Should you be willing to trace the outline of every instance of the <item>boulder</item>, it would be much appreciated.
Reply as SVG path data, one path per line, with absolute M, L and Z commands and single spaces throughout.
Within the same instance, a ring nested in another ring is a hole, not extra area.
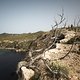
M 22 61 L 18 63 L 17 72 L 19 80 L 30 80 L 31 77 L 34 76 L 34 71 L 31 69 L 26 68 L 27 62 L 26 61 Z
M 23 80 L 30 80 L 34 75 L 34 71 L 31 69 L 29 69 L 24 66 L 22 67 L 21 68 L 22 73 L 23 77 Z

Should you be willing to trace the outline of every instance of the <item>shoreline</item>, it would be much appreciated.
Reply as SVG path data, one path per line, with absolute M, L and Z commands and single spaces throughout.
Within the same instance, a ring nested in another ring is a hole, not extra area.
M 1 50 L 6 50 L 15 51 L 16 53 L 25 54 L 27 52 L 24 50 L 19 49 L 11 48 L 0 47 Z

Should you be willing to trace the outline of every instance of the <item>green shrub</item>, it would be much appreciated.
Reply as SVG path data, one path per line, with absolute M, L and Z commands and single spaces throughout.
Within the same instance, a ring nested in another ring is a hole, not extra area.
M 68 73 L 69 75 L 68 70 L 69 69 L 65 66 L 61 64 L 57 61 L 53 61 L 49 66 L 51 68 L 52 72 L 51 72 L 53 76 L 54 76 L 55 74 L 55 78 L 60 79 L 60 78 L 64 80 L 69 80 Z M 54 78 L 54 77 L 53 77 L 53 78 Z

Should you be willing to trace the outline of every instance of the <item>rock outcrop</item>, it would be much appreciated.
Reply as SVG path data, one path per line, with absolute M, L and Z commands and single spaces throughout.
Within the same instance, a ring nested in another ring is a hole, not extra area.
M 59 42 L 62 43 L 63 43 L 63 44 L 68 42 L 70 39 L 74 38 L 76 33 L 73 31 L 67 31 L 65 34 L 65 39 L 63 39 Z
M 74 45 L 71 51 L 69 50 L 71 49 L 72 44 L 67 44 L 67 42 L 71 39 L 75 37 L 75 32 L 73 31 L 67 31 L 65 34 L 65 39 L 60 40 L 60 43 L 56 43 L 56 48 L 48 50 L 47 49 L 44 53 L 43 51 L 43 54 L 38 55 L 38 57 L 36 60 L 35 57 L 32 61 L 33 63 L 34 61 L 34 66 L 36 66 L 36 69 L 39 69 L 40 75 L 39 77 L 41 77 L 38 79 L 43 80 L 53 80 L 53 74 L 52 77 L 50 72 L 49 74 L 50 70 L 49 72 L 50 69 L 49 68 L 47 65 L 48 69 L 47 71 L 46 69 L 46 65 L 44 60 L 46 60 L 50 61 L 54 64 L 55 64 L 55 66 L 53 65 L 54 66 L 50 67 L 52 70 L 53 68 L 52 74 L 57 65 L 58 70 L 59 68 L 61 72 L 62 71 L 63 74 L 66 74 L 67 76 L 65 79 L 66 80 L 80 80 L 80 55 L 75 52 L 74 53 L 74 49 L 78 49 L 79 52 L 80 44 L 76 45 Z M 23 76 L 23 79 L 21 80 L 32 80 L 34 79 L 30 79 L 34 76 L 35 76 L 35 70 L 31 68 L 26 67 L 27 63 L 28 64 L 25 60 L 25 62 L 22 63 L 24 64 L 19 64 L 18 66 L 19 70 L 18 71 L 22 70 L 21 71 Z M 61 60 L 59 60 L 60 58 L 66 55 L 69 51 L 70 51 L 70 54 L 69 54 L 64 58 Z M 59 74 L 58 76 L 60 77 Z M 64 79 L 60 79 L 63 80 L 64 80 Z M 34 60 L 35 59 L 35 62 Z M 66 70 L 63 70 L 64 69 Z
M 21 66 L 21 70 L 24 77 L 23 76 L 23 80 L 30 80 L 31 77 L 33 77 L 35 72 L 31 69 L 29 69 L 23 66 L 22 68 Z

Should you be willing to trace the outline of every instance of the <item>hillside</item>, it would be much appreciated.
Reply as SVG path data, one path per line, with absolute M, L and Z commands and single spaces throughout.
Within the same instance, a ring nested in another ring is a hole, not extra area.
M 80 28 L 77 28 L 77 29 L 76 33 L 75 30 L 76 28 L 70 29 L 72 28 L 62 28 L 61 31 L 59 28 L 58 32 L 60 30 L 60 34 L 56 35 L 58 36 L 56 38 L 53 33 L 56 31 L 52 31 L 52 30 L 43 34 L 43 35 L 34 40 L 33 41 L 29 47 L 28 49 L 29 49 L 28 53 L 24 60 L 20 62 L 19 61 L 17 72 L 18 76 L 19 74 L 19 79 L 25 80 L 23 79 L 30 80 L 80 80 Z M 21 75 L 23 76 L 20 76 Z
M 69 27 L 65 28 L 59 28 L 55 31 L 56 30 L 51 30 L 47 32 L 40 31 L 35 33 L 19 34 L 5 34 L 7 33 L 0 34 L 0 48 L 2 49 L 6 49 L 15 50 L 17 52 L 25 53 L 26 55 L 24 60 L 20 62 L 19 61 L 17 72 L 18 75 L 20 80 L 22 79 L 22 80 L 26 79 L 27 80 L 55 80 L 59 78 L 61 80 L 80 80 L 80 27 Z M 57 34 L 55 37 L 55 33 Z
M 17 52 L 24 51 L 22 52 L 29 50 L 27 48 L 29 47 L 30 43 L 38 37 L 43 35 L 45 32 L 40 31 L 35 33 L 31 33 L 17 34 L 12 34 L 4 33 L 0 34 L 0 48 L 3 49 L 9 49 L 19 51 Z

